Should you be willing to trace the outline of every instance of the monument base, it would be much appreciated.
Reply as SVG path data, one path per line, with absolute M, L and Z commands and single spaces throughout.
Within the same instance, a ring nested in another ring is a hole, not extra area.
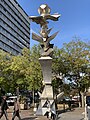
M 48 56 L 49 57 L 43 57 L 39 58 L 40 63 L 42 68 L 43 76 L 43 80 L 45 85 L 43 91 L 41 95 L 41 100 L 39 104 L 39 106 L 36 112 L 36 115 L 45 115 L 47 111 L 47 104 L 46 106 L 47 99 L 48 99 L 50 103 L 50 107 L 51 111 L 54 111 L 52 112 L 56 113 L 55 104 L 53 97 L 53 92 L 51 84 L 52 72 L 51 65 L 52 67 L 52 58 Z
M 46 114 L 47 110 L 46 101 L 48 100 L 44 99 L 41 99 L 41 101 L 38 108 L 36 112 L 36 115 L 43 115 L 44 116 Z M 54 111 L 52 112 L 56 114 L 55 103 L 53 99 L 49 99 L 51 107 L 51 111 Z

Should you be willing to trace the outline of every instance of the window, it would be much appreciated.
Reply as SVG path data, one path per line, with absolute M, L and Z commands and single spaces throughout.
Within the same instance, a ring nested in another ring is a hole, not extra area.
M 2 13 L 0 11 L 0 16 L 2 16 Z M 1 6 L 0 5 L 0 7 L 1 7 Z
M 3 9 L 6 13 L 7 10 L 4 8 Z
M 4 36 L 2 34 L 2 38 L 4 41 Z
M 2 35 L 0 33 L 0 38 L 2 38 Z

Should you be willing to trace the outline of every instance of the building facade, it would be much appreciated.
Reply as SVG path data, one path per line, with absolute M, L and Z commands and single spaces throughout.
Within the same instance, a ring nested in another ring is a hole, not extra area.
M 0 49 L 1 49 L 14 55 L 17 55 L 21 53 L 22 49 L 26 47 L 26 48 L 30 48 L 30 22 L 29 17 L 18 3 L 16 0 L 0 0 Z

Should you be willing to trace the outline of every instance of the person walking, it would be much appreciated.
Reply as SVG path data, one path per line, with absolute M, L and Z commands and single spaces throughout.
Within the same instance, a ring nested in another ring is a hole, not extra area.
M 55 120 L 56 116 L 56 113 L 51 104 L 49 99 L 47 97 L 46 104 L 47 109 L 46 114 L 47 118 L 49 118 L 49 120 L 52 120 L 50 119 Z
M 19 112 L 20 107 L 19 102 L 16 98 L 14 104 L 14 110 L 12 120 L 14 120 L 14 119 L 16 116 L 20 119 L 18 120 L 22 120 L 21 119 Z
M 47 118 L 49 118 L 50 120 L 51 116 L 51 107 L 49 99 L 47 97 L 46 104 L 47 109 L 46 114 Z
M 8 120 L 7 113 L 8 106 L 6 100 L 6 96 L 3 96 L 1 104 L 1 109 L 0 120 L 4 113 L 6 120 Z

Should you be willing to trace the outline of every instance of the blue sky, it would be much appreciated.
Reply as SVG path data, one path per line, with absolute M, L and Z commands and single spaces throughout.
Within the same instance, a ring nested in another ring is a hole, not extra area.
M 40 5 L 43 4 L 48 4 L 48 5 L 51 9 L 51 14 L 59 12 L 57 13 L 61 14 L 61 17 L 58 19 L 60 20 L 55 22 L 51 21 L 49 23 L 49 27 L 52 28 L 53 26 L 53 29 L 51 33 L 52 34 L 57 31 L 59 31 L 58 35 L 51 41 L 53 44 L 59 48 L 61 48 L 63 45 L 63 43 L 67 43 L 71 41 L 75 36 L 79 37 L 82 40 L 86 42 L 90 41 L 90 0 L 17 0 L 18 2 L 25 11 L 29 16 L 39 16 L 38 11 L 37 11 Z M 31 23 L 31 33 L 32 31 L 32 30 L 37 33 L 40 29 L 39 25 L 35 24 L 36 23 Z M 30 41 L 31 47 L 35 44 L 37 44 L 38 43 L 33 40 L 32 41 L 32 37 L 30 34 Z

